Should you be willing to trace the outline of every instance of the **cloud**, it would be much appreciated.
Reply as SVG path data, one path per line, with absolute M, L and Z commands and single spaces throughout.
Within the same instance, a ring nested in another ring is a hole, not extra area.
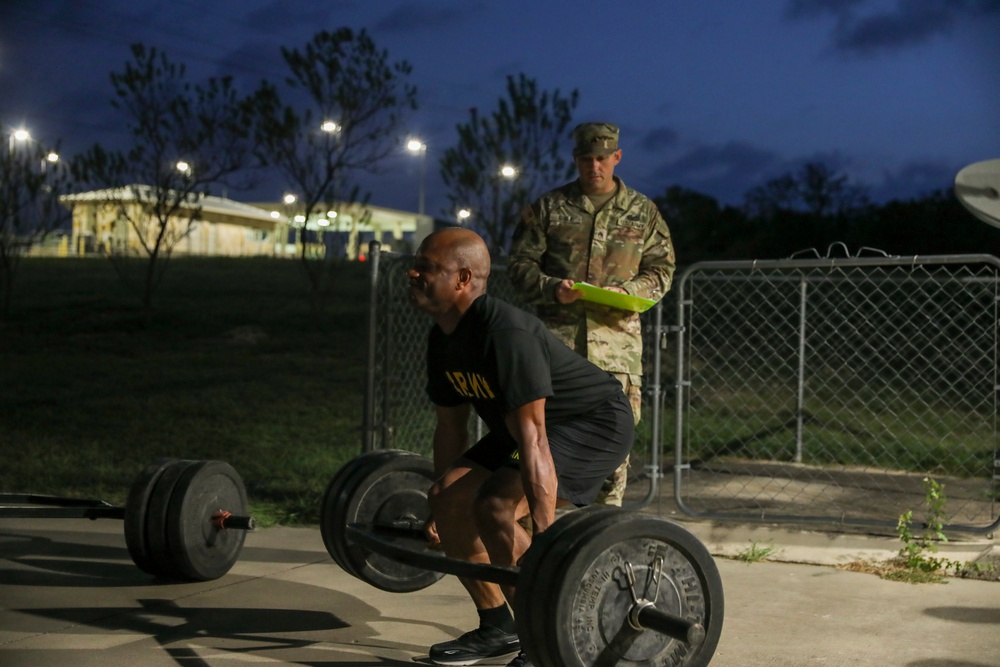
M 841 53 L 866 57 L 925 44 L 937 36 L 949 34 L 959 22 L 1000 16 L 1000 0 L 897 0 L 895 7 L 887 10 L 876 9 L 874 0 L 790 0 L 784 13 L 790 20 L 806 20 L 833 17 L 835 22 L 831 36 L 834 48 Z
M 776 153 L 739 141 L 733 141 L 720 145 L 700 145 L 686 151 L 677 157 L 661 164 L 653 171 L 654 179 L 672 185 L 680 185 L 712 196 L 723 202 L 732 204 L 739 203 L 747 190 L 761 183 L 785 164 Z
M 315 33 L 323 29 L 331 29 L 330 20 L 339 13 L 347 13 L 356 9 L 356 3 L 349 0 L 319 3 L 303 7 L 302 3 L 290 3 L 283 0 L 276 0 L 248 13 L 238 20 L 241 25 L 269 36 L 286 32 L 299 34 L 303 25 L 315 25 Z
M 658 127 L 648 131 L 640 138 L 639 145 L 642 150 L 650 152 L 658 152 L 676 146 L 679 140 L 679 133 L 672 128 L 666 127 Z
M 467 18 L 474 17 L 483 11 L 483 3 L 458 3 L 443 7 L 434 7 L 414 2 L 401 5 L 375 24 L 376 31 L 397 32 L 408 32 L 425 28 L 432 28 L 436 30 L 464 22 Z
M 799 173 L 806 164 L 822 164 L 834 174 L 847 176 L 850 184 L 861 188 L 875 202 L 919 198 L 932 192 L 950 188 L 958 168 L 944 160 L 913 160 L 878 173 L 867 173 L 852 157 L 836 151 L 787 156 L 745 142 L 732 141 L 718 145 L 698 145 L 659 165 L 651 173 L 652 180 L 669 186 L 678 185 L 714 197 L 723 204 L 740 205 L 749 191 L 781 176 Z
M 281 55 L 280 47 L 272 41 L 261 39 L 247 41 L 222 56 L 217 63 L 218 73 L 222 75 L 226 74 L 233 75 L 246 82 L 256 82 L 263 78 L 279 80 L 288 75 L 287 67 Z M 300 49 L 303 44 L 287 44 L 287 48 Z
M 801 18 L 811 18 L 828 14 L 840 16 L 848 14 L 858 5 L 862 4 L 867 0 L 790 0 L 786 10 L 786 15 L 790 18 L 796 19 Z
M 940 190 L 952 188 L 954 179 L 960 167 L 942 161 L 926 160 L 915 160 L 902 164 L 898 169 L 885 171 L 881 182 L 872 186 L 873 199 L 877 201 L 906 200 L 920 197 Z

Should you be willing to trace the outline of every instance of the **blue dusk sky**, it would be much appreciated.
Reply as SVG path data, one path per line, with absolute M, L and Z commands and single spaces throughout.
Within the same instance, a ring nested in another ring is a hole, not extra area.
M 80 151 L 96 141 L 110 146 L 125 140 L 122 119 L 111 106 L 110 72 L 122 70 L 134 41 L 157 47 L 195 76 L 232 75 L 248 90 L 263 77 L 279 83 L 285 74 L 279 47 L 302 47 L 319 29 L 365 28 L 392 59 L 411 63 L 420 106 L 409 127 L 427 143 L 427 213 L 450 218 L 435 161 L 457 140 L 456 125 L 467 120 L 470 107 L 493 111 L 510 75 L 527 74 L 546 90 L 580 91 L 574 121 L 607 120 L 622 127 L 623 161 L 617 172 L 628 184 L 653 197 L 678 184 L 738 206 L 747 190 L 811 161 L 820 161 L 866 186 L 876 201 L 914 197 L 951 186 L 958 170 L 970 163 L 1000 157 L 1000 0 L 756 0 L 747 2 L 642 0 L 616 2 L 560 1 L 235 0 L 150 2 L 143 0 L 0 0 L 0 123 L 6 131 L 23 125 L 40 141 L 61 140 L 64 153 Z M 383 175 L 366 180 L 373 203 L 413 211 L 417 206 L 420 160 L 403 152 L 386 163 Z M 229 193 L 235 199 L 277 200 L 286 187 L 275 177 L 251 193 Z

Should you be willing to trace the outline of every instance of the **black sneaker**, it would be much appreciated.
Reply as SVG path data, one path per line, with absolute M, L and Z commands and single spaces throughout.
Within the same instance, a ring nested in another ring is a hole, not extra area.
M 483 660 L 506 655 L 519 650 L 520 644 L 516 634 L 504 632 L 497 628 L 490 626 L 483 626 L 464 634 L 457 639 L 433 645 L 430 649 L 429 656 L 433 663 L 443 665 L 473 665 Z
M 533 667 L 531 661 L 528 659 L 523 651 L 519 651 L 517 655 L 512 661 L 508 663 L 507 667 Z

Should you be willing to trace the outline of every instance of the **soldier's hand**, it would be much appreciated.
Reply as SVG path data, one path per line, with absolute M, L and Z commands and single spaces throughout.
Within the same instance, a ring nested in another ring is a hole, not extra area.
M 623 288 L 615 286 L 606 286 L 602 289 L 619 293 L 627 294 L 627 293 Z
M 564 304 L 569 304 L 574 302 L 581 297 L 581 293 L 573 288 L 574 281 L 570 279 L 565 279 L 558 284 L 555 291 L 555 296 L 558 302 Z

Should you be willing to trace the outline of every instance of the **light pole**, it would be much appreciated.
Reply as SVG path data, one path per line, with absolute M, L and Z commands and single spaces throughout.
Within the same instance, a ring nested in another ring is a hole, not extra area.
M 30 133 L 22 127 L 11 132 L 9 136 L 9 153 L 13 155 L 15 142 L 24 144 L 31 139 Z
M 416 155 L 419 155 L 421 160 L 419 182 L 418 209 L 419 215 L 424 215 L 425 211 L 425 185 L 426 163 L 426 156 L 427 146 L 423 142 L 416 138 L 411 137 L 407 142 L 406 147 L 408 151 Z
M 282 200 L 285 206 L 285 219 L 284 224 L 278 226 L 279 231 L 276 235 L 276 242 L 280 243 L 278 254 L 282 255 L 287 252 L 288 244 L 289 229 L 294 229 L 294 242 L 297 246 L 299 234 L 293 223 L 294 206 L 297 201 L 297 195 L 290 193 L 284 193 Z
M 492 223 L 497 230 L 502 229 L 501 220 L 501 197 L 506 194 L 503 187 L 503 181 L 511 182 L 518 176 L 518 169 L 509 163 L 501 165 L 494 180 L 493 217 Z
M 471 212 L 468 208 L 463 208 L 458 210 L 456 214 L 457 220 L 459 225 L 462 226 L 466 223 L 471 216 Z
M 49 151 L 46 155 L 41 162 L 41 172 L 45 174 L 48 165 L 54 165 L 60 161 L 60 157 L 57 153 L 53 151 Z

